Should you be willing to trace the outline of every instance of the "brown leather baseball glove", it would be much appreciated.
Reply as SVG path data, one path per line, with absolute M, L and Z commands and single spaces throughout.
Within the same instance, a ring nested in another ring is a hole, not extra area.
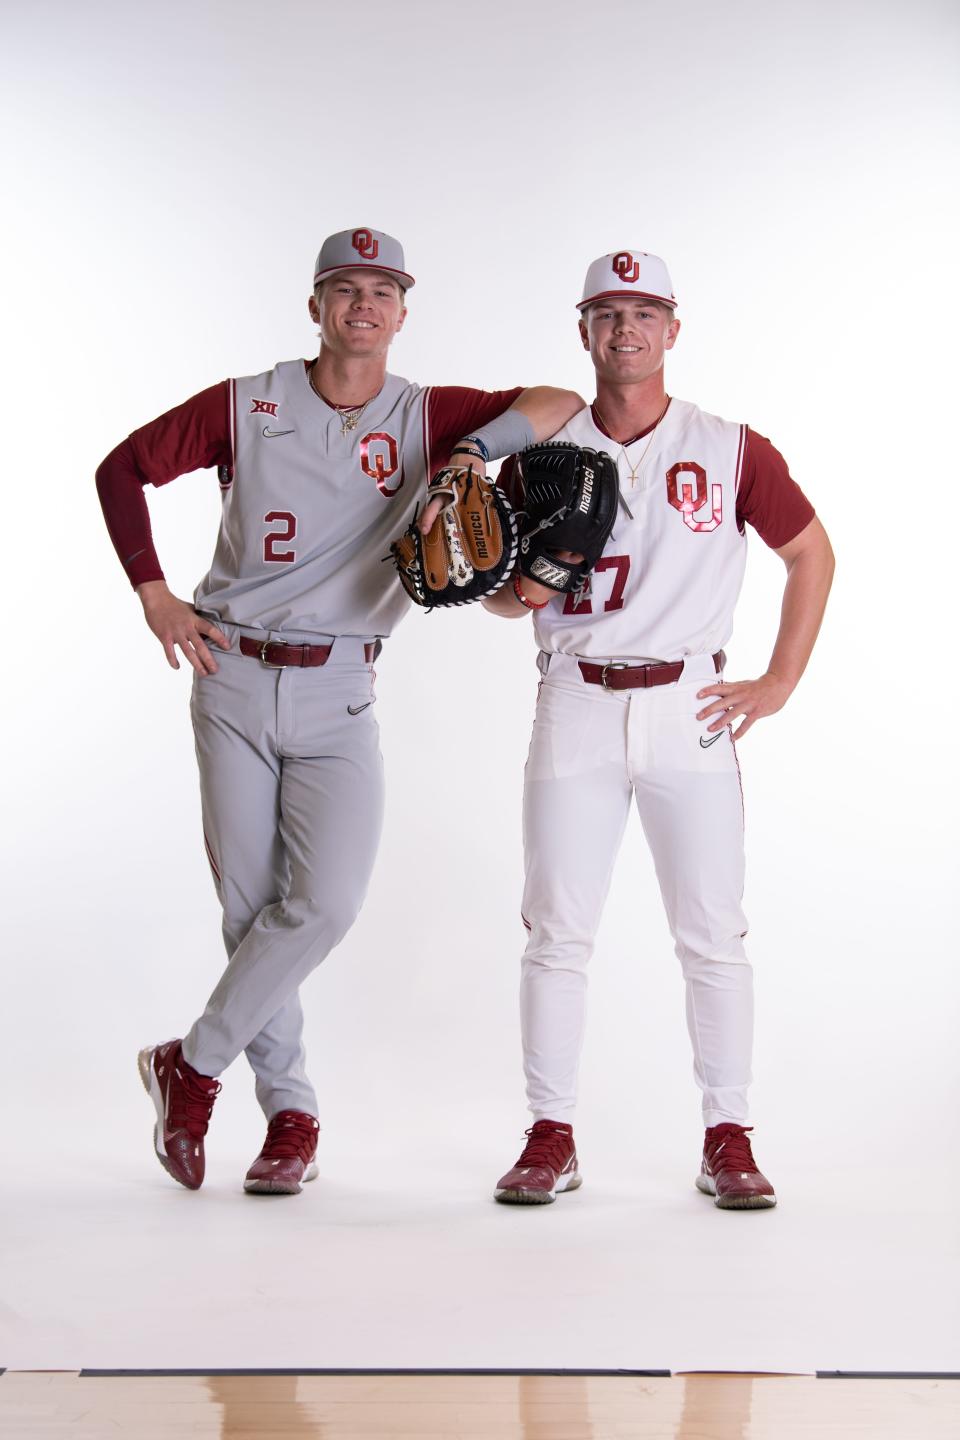
M 427 503 L 438 497 L 444 502 L 427 535 L 422 535 L 415 519 L 390 549 L 402 584 L 414 602 L 428 609 L 471 603 L 497 591 L 511 576 L 517 556 L 518 534 L 515 514 L 496 484 L 469 468 L 451 467 L 439 471 L 428 486 Z

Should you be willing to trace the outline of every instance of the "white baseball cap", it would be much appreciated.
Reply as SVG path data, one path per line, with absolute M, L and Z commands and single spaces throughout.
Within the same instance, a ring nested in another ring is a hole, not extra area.
M 370 268 L 392 276 L 405 291 L 414 285 L 414 279 L 405 269 L 403 249 L 398 240 L 384 233 L 367 227 L 362 227 L 333 234 L 324 241 L 315 266 L 314 285 L 339 271 L 358 268 Z
M 659 257 L 640 251 L 622 250 L 601 256 L 590 265 L 586 275 L 582 298 L 576 307 L 581 310 L 598 300 L 631 295 L 644 299 L 656 300 L 673 308 L 677 302 L 665 263 Z

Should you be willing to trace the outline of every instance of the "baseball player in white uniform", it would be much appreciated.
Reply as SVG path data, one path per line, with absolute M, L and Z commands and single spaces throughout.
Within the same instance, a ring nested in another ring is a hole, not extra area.
M 679 334 L 675 295 L 664 261 L 644 252 L 623 249 L 591 263 L 580 303 L 580 336 L 596 368 L 597 396 L 554 437 L 611 454 L 620 475 L 620 514 L 585 594 L 560 594 L 525 576 L 483 603 L 497 614 L 516 617 L 532 613 L 542 679 L 525 776 L 524 807 L 525 886 L 521 913 L 530 935 L 522 962 L 521 1013 L 526 1088 L 533 1122 L 523 1154 L 495 1188 L 498 1201 L 541 1204 L 581 1183 L 572 1126 L 584 1025 L 587 966 L 631 803 L 637 804 L 686 985 L 686 1013 L 706 1132 L 698 1187 L 723 1208 L 766 1208 L 775 1204 L 775 1192 L 752 1157 L 747 1100 L 753 1029 L 752 973 L 743 944 L 748 925 L 741 906 L 744 872 L 742 796 L 734 741 L 785 704 L 805 669 L 821 623 L 833 572 L 833 555 L 825 531 L 773 445 L 748 427 L 723 420 L 666 394 L 663 366 Z M 744 572 L 748 523 L 785 562 L 787 573 L 780 627 L 767 672 L 755 680 L 727 681 L 723 657 Z M 509 461 L 500 480 L 509 493 L 519 483 Z
M 478 450 L 495 458 L 551 434 L 584 403 L 572 392 L 546 389 L 486 392 L 455 387 L 421 387 L 386 372 L 387 352 L 406 315 L 406 293 L 413 284 L 399 242 L 382 232 L 359 227 L 327 237 L 318 257 L 309 309 L 322 334 L 318 358 L 280 363 L 264 373 L 215 385 L 130 435 L 100 466 L 96 479 L 111 538 L 171 666 L 178 669 L 178 647 L 195 670 L 191 705 L 200 775 L 204 845 L 221 904 L 228 963 L 203 1012 L 183 1037 L 140 1052 L 140 1075 L 156 1106 L 155 1153 L 178 1182 L 195 1190 L 204 1180 L 204 1140 L 221 1073 L 244 1051 L 255 1074 L 257 1095 L 268 1121 L 266 1142 L 244 1181 L 250 1193 L 296 1193 L 316 1172 L 318 1101 L 305 1071 L 299 986 L 351 927 L 365 894 L 382 826 L 382 770 L 374 708 L 374 657 L 410 603 L 392 567 L 381 563 L 391 540 L 410 520 L 430 476 L 463 449 L 479 470 Z M 222 495 L 222 522 L 212 565 L 189 605 L 168 590 L 151 539 L 144 489 L 201 467 L 217 467 Z

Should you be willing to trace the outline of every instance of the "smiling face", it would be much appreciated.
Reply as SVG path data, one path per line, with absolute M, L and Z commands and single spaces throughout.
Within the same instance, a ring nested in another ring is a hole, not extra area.
M 625 296 L 594 302 L 580 317 L 580 332 L 583 345 L 590 353 L 598 378 L 610 384 L 630 384 L 645 381 L 662 369 L 666 351 L 673 348 L 681 326 L 671 309 L 656 302 Z
M 344 357 L 365 358 L 385 354 L 392 340 L 402 327 L 406 314 L 403 291 L 396 280 L 383 273 L 366 267 L 339 272 L 320 284 L 308 303 L 311 316 L 320 327 L 323 345 L 328 350 Z

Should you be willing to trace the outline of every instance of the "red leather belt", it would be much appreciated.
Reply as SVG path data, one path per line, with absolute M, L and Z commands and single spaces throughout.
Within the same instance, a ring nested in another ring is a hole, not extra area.
M 632 666 L 625 662 L 612 662 L 605 665 L 579 660 L 579 668 L 586 683 L 602 685 L 606 690 L 621 690 L 631 688 L 648 688 L 675 682 L 682 675 L 684 662 L 660 663 Z M 721 672 L 725 664 L 725 653 L 721 650 L 712 657 L 716 673 Z
M 268 668 L 301 667 L 315 667 L 325 665 L 332 651 L 334 645 L 294 645 L 272 641 L 260 642 L 242 635 L 239 644 L 241 654 L 258 659 Z M 376 643 L 364 644 L 364 663 L 372 663 L 376 653 Z

